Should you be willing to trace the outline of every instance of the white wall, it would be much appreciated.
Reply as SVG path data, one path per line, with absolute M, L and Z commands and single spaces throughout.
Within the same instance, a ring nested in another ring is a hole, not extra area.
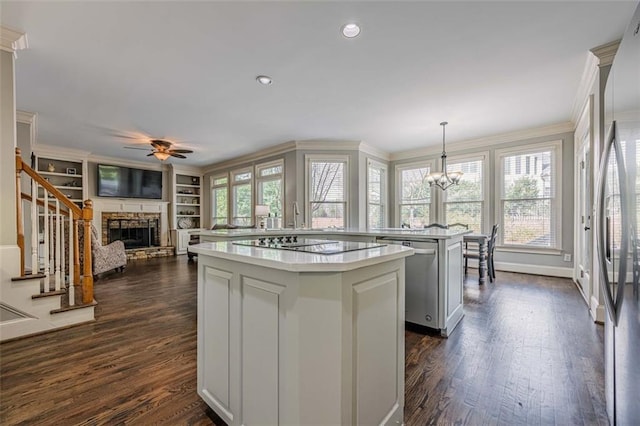
M 0 206 L 0 246 L 15 246 L 17 242 L 16 217 L 16 198 L 15 191 L 16 187 L 15 172 L 16 123 L 15 97 L 14 70 L 14 54 L 6 51 L 0 51 L 0 183 L 0 197 L 1 201 Z

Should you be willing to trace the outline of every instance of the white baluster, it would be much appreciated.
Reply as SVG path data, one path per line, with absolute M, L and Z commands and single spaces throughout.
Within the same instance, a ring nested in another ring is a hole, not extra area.
M 44 285 L 44 292 L 49 292 L 49 272 L 50 274 L 49 265 L 49 230 L 48 197 L 48 193 L 46 189 L 47 188 L 43 188 L 44 195 L 43 199 L 44 203 L 43 213 L 44 221 L 44 227 L 43 232 L 44 236 L 43 253 L 43 273 L 45 276 L 43 281 Z
M 61 248 L 61 259 L 60 263 L 61 267 L 61 284 L 63 288 L 66 288 L 67 279 L 66 278 L 66 273 L 67 267 L 66 269 L 65 246 L 65 232 L 64 227 L 66 220 L 64 215 L 60 215 L 61 225 L 61 230 L 60 234 L 61 242 L 60 244 Z
M 68 289 L 68 300 L 69 306 L 73 306 L 75 299 L 75 285 L 74 276 L 75 272 L 74 267 L 74 260 L 75 256 L 74 251 L 74 235 L 73 216 L 71 210 L 69 210 L 70 213 L 69 218 L 69 239 L 68 237 L 69 245 L 69 259 L 68 280 L 69 284 Z
M 60 201 L 56 198 L 55 200 L 56 204 L 56 208 L 54 220 L 55 220 L 55 239 L 54 243 L 55 247 L 55 290 L 58 291 L 61 289 L 61 237 L 60 214 Z
M 32 273 L 34 274 L 38 273 L 40 268 L 38 255 L 39 241 L 39 222 L 38 218 L 39 210 L 37 204 L 38 183 L 34 180 L 32 180 L 31 194 L 32 198 L 31 207 L 31 253 Z
M 49 219 L 49 231 L 50 235 L 49 242 L 50 247 L 49 248 L 49 254 L 50 258 L 49 261 L 49 269 L 51 278 L 49 282 L 51 283 L 53 281 L 55 284 L 55 247 L 54 243 L 55 239 L 55 233 L 54 213 L 50 213 L 48 217 Z M 47 287 L 47 292 L 50 291 L 50 287 Z

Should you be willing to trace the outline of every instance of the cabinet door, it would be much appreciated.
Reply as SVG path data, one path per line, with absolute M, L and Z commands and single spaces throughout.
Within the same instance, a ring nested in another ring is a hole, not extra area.
M 190 233 L 186 232 L 179 232 L 179 235 L 178 250 L 182 251 L 186 251 L 191 237 Z

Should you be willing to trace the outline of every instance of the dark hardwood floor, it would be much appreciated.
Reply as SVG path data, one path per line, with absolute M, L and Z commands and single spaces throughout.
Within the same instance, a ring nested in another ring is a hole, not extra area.
M 196 394 L 196 263 L 188 264 L 184 256 L 131 262 L 123 275 L 115 274 L 104 277 L 95 284 L 97 322 L 42 335 L 0 344 L 0 425 L 144 424 L 191 425 L 223 424 Z M 407 425 L 442 424 L 557 424 L 561 425 L 606 424 L 603 384 L 603 327 L 591 323 L 586 307 L 574 285 L 568 280 L 498 272 L 497 282 L 480 287 L 473 269 L 465 285 L 465 317 L 449 339 L 413 330 L 406 331 L 406 386 L 405 421 Z

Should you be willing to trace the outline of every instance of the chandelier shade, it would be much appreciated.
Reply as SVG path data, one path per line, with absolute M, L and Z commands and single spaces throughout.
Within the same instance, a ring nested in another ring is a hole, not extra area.
M 453 185 L 457 185 L 460 181 L 463 175 L 461 171 L 447 172 L 446 158 L 447 158 L 445 147 L 445 127 L 449 122 L 441 122 L 440 124 L 443 129 L 443 148 L 441 158 L 441 167 L 440 171 L 431 172 L 426 176 L 426 180 L 429 184 L 430 187 L 436 186 L 444 190 Z

